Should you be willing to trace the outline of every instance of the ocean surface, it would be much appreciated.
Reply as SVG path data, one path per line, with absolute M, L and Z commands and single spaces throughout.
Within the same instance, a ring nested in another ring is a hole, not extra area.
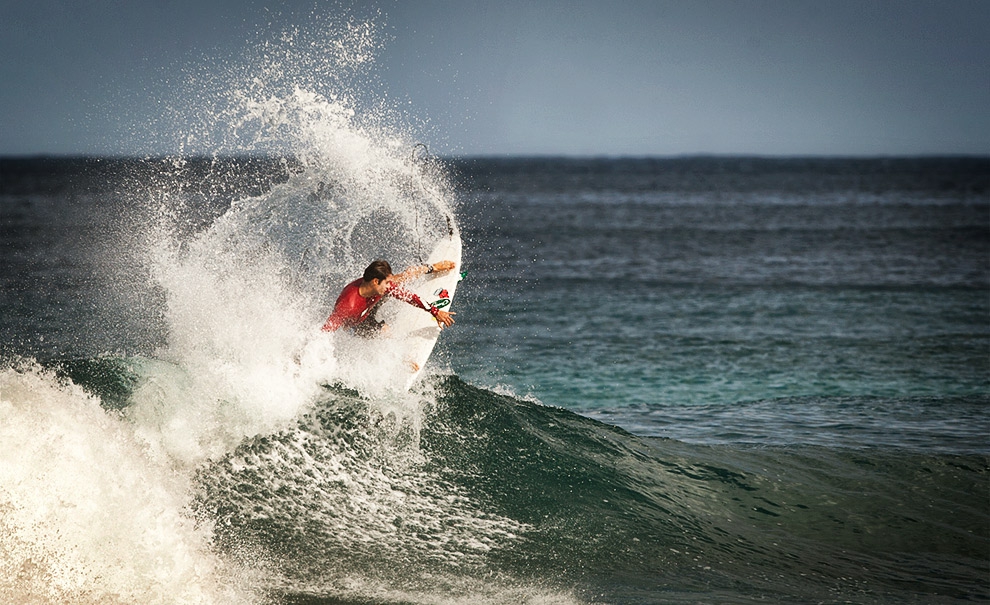
M 651 159 L 486 158 L 447 160 L 370 148 L 355 162 L 354 148 L 317 162 L 274 158 L 1 159 L 0 180 L 0 601 L 7 603 L 397 604 L 747 603 L 969 603 L 990 601 L 990 159 L 798 159 L 714 157 Z M 408 394 L 379 387 L 387 377 L 340 362 L 348 336 L 318 332 L 340 288 L 377 256 L 404 267 L 422 258 L 450 218 L 464 236 L 464 277 L 454 302 L 457 324 L 443 332 L 423 380 Z
M 682 158 L 658 159 L 483 158 L 454 160 L 367 149 L 358 163 L 351 150 L 320 162 L 267 158 L 105 159 L 2 159 L 0 172 L 0 601 L 12 603 L 842 603 L 962 603 L 990 601 L 990 161 L 985 158 L 865 159 Z M 453 305 L 458 323 L 443 333 L 424 377 L 408 394 L 380 388 L 386 376 L 345 364 L 347 338 L 317 331 L 340 288 L 378 255 L 401 267 L 421 260 L 449 217 L 462 231 L 465 275 Z

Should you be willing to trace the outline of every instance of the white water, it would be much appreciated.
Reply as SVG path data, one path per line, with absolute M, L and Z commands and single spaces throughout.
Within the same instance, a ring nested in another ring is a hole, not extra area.
M 73 385 L 65 385 L 35 365 L 19 369 L 7 368 L 0 375 L 0 600 L 5 603 L 207 603 L 250 602 L 250 594 L 237 589 L 236 574 L 211 552 L 209 526 L 190 519 L 184 510 L 190 494 L 188 479 L 147 454 L 132 425 L 104 411 L 97 400 Z

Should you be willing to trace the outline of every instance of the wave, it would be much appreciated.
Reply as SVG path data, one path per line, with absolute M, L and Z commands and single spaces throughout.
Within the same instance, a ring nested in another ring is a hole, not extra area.
M 436 400 L 425 400 L 426 411 L 413 419 L 366 402 L 356 393 L 330 389 L 316 409 L 291 430 L 248 443 L 198 477 L 206 488 L 200 505 L 222 518 L 228 540 L 261 543 L 288 562 L 280 570 L 294 583 L 287 593 L 335 594 L 336 580 L 325 585 L 318 569 L 335 578 L 356 576 L 412 591 L 423 586 L 423 578 L 443 578 L 450 584 L 492 576 L 524 584 L 574 588 L 585 598 L 602 593 L 619 600 L 733 591 L 754 599 L 764 596 L 797 600 L 846 597 L 864 600 L 924 594 L 936 600 L 984 596 L 988 518 L 981 494 L 989 472 L 985 456 L 928 455 L 887 450 L 842 451 L 823 448 L 749 448 L 705 447 L 658 439 L 644 439 L 569 412 L 473 387 L 452 376 L 436 383 Z
M 163 508 L 172 513 L 154 522 L 212 571 L 204 576 L 223 587 L 241 569 L 250 568 L 252 592 L 285 603 L 390 602 L 483 602 L 622 602 L 660 599 L 672 602 L 707 600 L 802 602 L 821 600 L 952 602 L 987 598 L 986 570 L 990 519 L 984 501 L 990 458 L 881 448 L 707 446 L 657 438 L 644 438 L 574 413 L 469 385 L 454 376 L 435 376 L 407 398 L 369 397 L 341 385 L 322 387 L 313 407 L 279 430 L 246 438 L 228 452 L 198 464 L 187 490 L 168 488 L 174 477 L 148 458 L 118 414 L 128 415 L 127 392 L 139 392 L 141 380 L 124 359 L 100 358 L 61 365 L 101 401 L 71 385 L 55 389 L 36 369 L 22 375 L 35 398 L 66 392 L 88 411 L 66 417 L 35 411 L 19 425 L 25 440 L 43 430 L 87 445 L 124 441 L 126 446 L 63 471 L 74 482 L 103 482 L 103 489 L 79 491 L 70 510 L 85 509 L 117 520 L 113 525 L 85 522 L 93 543 L 123 533 L 140 537 L 146 530 L 132 526 Z M 68 455 L 57 448 L 23 470 L 26 475 Z M 137 558 L 138 547 L 128 545 L 129 565 L 161 558 L 154 550 Z M 99 569 L 118 560 L 101 549 L 91 564 Z M 157 488 L 168 494 L 187 494 L 185 502 L 159 498 Z M 58 482 L 47 481 L 39 493 L 51 496 Z M 60 544 L 72 543 L 64 527 Z

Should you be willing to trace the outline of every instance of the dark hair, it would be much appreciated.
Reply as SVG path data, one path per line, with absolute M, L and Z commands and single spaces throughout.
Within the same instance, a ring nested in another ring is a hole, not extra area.
M 375 279 L 383 280 L 392 275 L 392 271 L 388 261 L 382 260 L 375 260 L 365 269 L 363 277 L 364 281 L 369 282 Z

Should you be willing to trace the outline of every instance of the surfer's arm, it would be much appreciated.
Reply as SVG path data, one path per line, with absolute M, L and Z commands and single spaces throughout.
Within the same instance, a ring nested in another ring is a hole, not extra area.
M 442 272 L 452 270 L 455 266 L 455 262 L 448 260 L 444 260 L 433 264 L 417 265 L 409 268 L 401 273 L 393 275 L 391 279 L 396 282 L 400 283 L 419 276 L 435 272 Z
M 428 305 L 416 294 L 407 290 L 392 280 L 385 294 L 423 309 L 433 315 L 441 325 L 448 327 L 454 323 L 451 313 L 446 312 L 432 305 Z

